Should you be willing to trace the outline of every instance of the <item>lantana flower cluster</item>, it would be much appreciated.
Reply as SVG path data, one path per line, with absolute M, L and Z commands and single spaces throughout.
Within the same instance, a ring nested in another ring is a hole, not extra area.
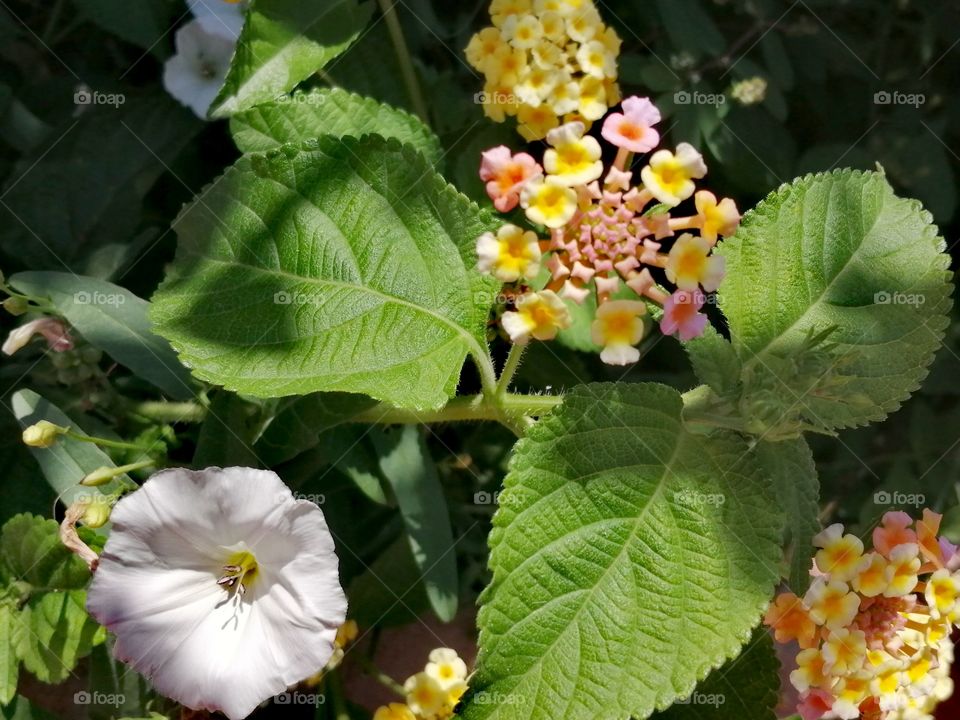
M 467 688 L 467 666 L 454 649 L 447 648 L 437 648 L 432 651 L 423 671 L 416 674 L 407 679 L 403 686 L 406 694 L 406 703 L 393 703 L 377 708 L 372 720 L 447 720 L 453 717 L 454 710 Z
M 493 26 L 485 28 L 473 36 L 466 49 L 466 56 L 471 65 L 485 75 L 485 86 L 481 97 L 485 114 L 495 121 L 502 122 L 509 116 L 517 116 L 519 133 L 527 140 L 539 140 L 564 120 L 581 119 L 588 123 L 599 119 L 621 98 L 617 81 L 617 61 L 622 41 L 613 29 L 606 26 L 592 0 L 493 0 L 489 8 Z
M 802 599 L 789 592 L 779 595 L 764 618 L 780 643 L 798 642 L 800 649 L 790 681 L 802 695 L 798 711 L 804 720 L 826 718 L 882 720 L 932 720 L 935 707 L 954 692 L 949 673 L 955 651 L 950 636 L 960 615 L 960 557 L 955 546 L 939 535 L 941 516 L 927 509 L 917 523 L 905 512 L 888 512 L 873 533 L 873 550 L 866 551 L 863 542 L 836 523 L 813 538 L 818 550 L 812 572 L 813 582 Z
M 566 300 L 582 304 L 593 294 L 598 308 L 591 328 L 592 340 L 603 349 L 600 357 L 609 364 L 624 365 L 639 360 L 637 345 L 644 335 L 648 302 L 662 307 L 661 331 L 687 340 L 702 334 L 708 321 L 702 310 L 709 292 L 717 291 L 725 274 L 724 259 L 711 253 L 720 237 L 734 233 L 741 218 L 733 199 L 719 199 L 708 190 L 696 191 L 696 182 L 708 172 L 701 154 L 686 142 L 674 149 L 656 149 L 661 139 L 654 126 L 662 119 L 659 111 L 648 98 L 630 97 L 623 101 L 621 112 L 611 113 L 603 123 L 601 136 L 618 150 L 610 168 L 604 166 L 601 143 L 577 120 L 550 130 L 542 164 L 525 152 L 514 154 L 504 145 L 483 152 L 480 175 L 497 210 L 507 213 L 519 205 L 537 231 L 508 224 L 477 239 L 478 269 L 512 285 L 513 308 L 502 315 L 501 325 L 514 343 L 551 339 L 572 323 Z M 696 211 L 688 216 L 674 216 L 674 208 L 693 197 Z M 550 274 L 544 289 L 534 291 L 530 286 L 545 266 Z M 635 175 L 632 158 L 647 153 L 646 161 Z M 664 280 L 676 287 L 668 291 L 660 284 Z M 650 270 L 662 270 L 660 283 Z

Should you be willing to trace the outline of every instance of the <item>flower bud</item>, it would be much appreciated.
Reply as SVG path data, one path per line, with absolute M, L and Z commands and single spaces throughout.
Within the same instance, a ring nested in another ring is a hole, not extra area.
M 115 467 L 105 466 L 101 467 L 87 474 L 80 482 L 81 485 L 88 487 L 97 487 L 108 483 L 124 472 L 123 470 Z
M 22 436 L 23 441 L 27 446 L 39 448 L 48 448 L 55 444 L 57 438 L 67 432 L 68 428 L 60 427 L 46 420 L 42 420 L 35 424 L 30 426 L 23 431 Z
M 3 303 L 3 308 L 9 313 L 14 316 L 20 316 L 27 312 L 29 308 L 28 302 L 22 298 L 16 297 L 8 297 Z
M 101 527 L 109 521 L 111 507 L 109 502 L 106 498 L 100 497 L 88 501 L 84 503 L 80 520 L 83 525 L 92 529 L 96 529 Z

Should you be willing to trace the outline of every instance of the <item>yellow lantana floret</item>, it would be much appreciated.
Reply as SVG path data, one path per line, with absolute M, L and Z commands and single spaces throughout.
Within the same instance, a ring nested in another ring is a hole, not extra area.
M 566 186 L 585 185 L 599 178 L 603 174 L 602 150 L 598 141 L 591 136 L 584 136 L 585 128 L 582 122 L 570 122 L 552 130 L 547 135 L 547 141 L 551 147 L 544 152 L 544 168 L 552 180 Z
M 707 169 L 700 153 L 688 143 L 680 143 L 675 153 L 665 149 L 655 152 L 650 158 L 649 164 L 641 170 L 641 177 L 647 190 L 663 203 L 673 207 L 691 196 L 695 189 L 694 179 L 700 179 L 706 175 Z
M 379 707 L 373 715 L 373 720 L 417 720 L 416 716 L 407 705 L 399 703 L 392 703 L 386 706 Z
M 823 578 L 818 578 L 811 584 L 804 599 L 809 611 L 810 617 L 818 624 L 833 630 L 839 630 L 849 626 L 857 614 L 860 604 L 860 598 L 856 593 L 850 592 L 848 585 L 842 581 L 834 580 L 828 581 Z
M 448 648 L 436 648 L 429 654 L 429 661 L 425 669 L 426 674 L 433 678 L 446 690 L 457 687 L 464 682 L 467 676 L 467 668 L 465 663 L 459 656 L 455 650 Z
M 925 592 L 925 598 L 934 618 L 944 617 L 953 619 L 957 613 L 960 596 L 960 583 L 955 575 L 946 569 L 938 569 L 927 581 Z
M 725 273 L 725 262 L 723 257 L 710 255 L 711 245 L 705 238 L 684 232 L 676 241 L 670 251 L 665 269 L 668 280 L 676 284 L 679 290 L 692 291 L 697 290 L 700 285 L 709 293 L 718 289 Z
M 404 685 L 407 704 L 412 711 L 417 715 L 425 717 L 431 717 L 441 711 L 447 703 L 447 693 L 434 678 L 430 677 L 427 673 L 421 672 L 409 678 Z
M 567 224 L 577 211 L 577 193 L 571 188 L 553 178 L 547 178 L 538 180 L 531 180 L 523 188 L 521 192 L 521 205 L 525 209 L 527 218 L 532 222 L 551 228 L 560 228 Z
M 915 589 L 919 581 L 918 576 L 922 563 L 919 557 L 919 545 L 911 543 L 898 545 L 890 554 L 889 563 L 887 573 L 888 588 L 884 593 L 884 597 L 901 597 L 911 594 Z
M 830 526 L 813 538 L 814 546 L 821 548 L 816 554 L 815 561 L 818 569 L 823 573 L 829 575 L 831 579 L 849 582 L 858 574 L 864 550 L 863 542 L 856 535 L 843 533 L 843 525 L 835 524 Z
M 491 232 L 484 233 L 477 239 L 478 270 L 492 275 L 502 282 L 514 282 L 522 278 L 529 279 L 536 277 L 540 268 L 541 253 L 536 233 L 524 230 L 516 225 L 508 224 L 501 227 L 495 235 Z
M 646 305 L 642 301 L 614 300 L 600 304 L 591 327 L 591 337 L 594 343 L 602 347 L 601 358 L 605 363 L 613 365 L 625 365 L 639 361 L 640 356 L 639 350 L 635 347 L 643 338 L 645 327 L 643 317 L 646 313 Z
M 563 300 L 551 290 L 544 290 L 539 292 L 528 293 L 520 297 L 516 303 L 516 310 L 504 313 L 501 321 L 504 329 L 515 344 L 526 344 L 532 338 L 543 341 L 553 340 L 560 330 L 570 327 L 571 319 L 568 309 Z

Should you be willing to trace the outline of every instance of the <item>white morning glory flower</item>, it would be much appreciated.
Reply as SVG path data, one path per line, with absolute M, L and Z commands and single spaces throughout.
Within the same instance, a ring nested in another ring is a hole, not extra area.
M 244 23 L 247 3 L 242 1 L 220 0 L 188 0 L 188 6 L 193 15 L 203 23 L 208 32 L 217 33 L 230 37 L 234 40 L 238 39 Z
M 91 615 L 116 635 L 115 655 L 148 678 L 159 692 L 191 708 L 222 712 L 233 720 L 246 717 L 262 702 L 321 670 L 332 656 L 337 629 L 345 621 L 346 599 L 340 583 L 334 543 L 320 508 L 306 500 L 297 500 L 275 473 L 234 466 L 196 471 L 174 469 L 157 472 L 137 491 L 119 500 L 111 515 L 113 526 L 88 592 L 87 608 Z
M 194 19 L 179 29 L 175 36 L 176 54 L 165 62 L 163 77 L 164 88 L 176 99 L 187 106 L 201 119 L 206 119 L 208 111 L 224 82 L 234 53 L 236 42 L 234 37 L 210 29 L 209 24 L 199 19 Z

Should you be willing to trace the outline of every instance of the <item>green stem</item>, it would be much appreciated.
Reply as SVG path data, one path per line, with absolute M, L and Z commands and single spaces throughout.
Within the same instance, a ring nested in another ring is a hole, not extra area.
M 68 430 L 65 434 L 66 436 L 79 441 L 92 443 L 102 447 L 135 450 L 147 452 L 151 449 L 134 443 L 119 441 L 85 435 L 71 430 Z
M 146 401 L 133 404 L 128 407 L 129 412 L 147 419 L 162 422 L 201 422 L 206 418 L 207 410 L 203 405 L 193 402 L 178 402 Z
M 378 0 L 385 21 L 398 59 L 402 76 L 412 103 L 417 114 L 425 123 L 429 124 L 428 108 L 424 98 L 404 35 L 395 10 L 395 5 L 388 0 Z
M 373 662 L 365 658 L 361 660 L 362 669 L 365 673 L 385 687 L 395 693 L 402 698 L 406 697 L 406 692 L 401 684 L 375 666 Z
M 498 397 L 502 397 L 506 395 L 508 388 L 520 364 L 526 349 L 526 345 L 518 344 L 512 345 L 497 384 L 496 392 Z
M 456 398 L 438 410 L 418 412 L 394 407 L 385 403 L 379 404 L 354 417 L 353 422 L 377 424 L 424 424 L 461 421 L 492 421 L 501 422 L 511 428 L 514 424 L 508 418 L 527 417 L 535 417 L 548 413 L 563 401 L 560 396 L 514 394 L 507 393 L 491 397 L 483 394 Z

